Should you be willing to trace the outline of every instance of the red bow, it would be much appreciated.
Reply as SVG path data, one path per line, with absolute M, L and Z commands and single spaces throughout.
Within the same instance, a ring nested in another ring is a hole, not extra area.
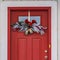
M 32 26 L 32 24 L 36 23 L 36 20 L 32 20 L 32 22 L 28 21 L 28 19 L 26 19 L 25 22 L 27 24 L 29 24 L 29 26 Z

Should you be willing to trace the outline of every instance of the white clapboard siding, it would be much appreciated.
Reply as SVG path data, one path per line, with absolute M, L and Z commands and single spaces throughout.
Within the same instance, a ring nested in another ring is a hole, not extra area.
M 1 1 L 59 1 L 57 0 L 0 0 Z
M 6 1 L 54 1 L 52 0 L 3 0 Z

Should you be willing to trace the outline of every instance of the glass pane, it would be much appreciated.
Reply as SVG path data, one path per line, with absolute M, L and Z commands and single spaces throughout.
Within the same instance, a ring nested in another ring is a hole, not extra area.
M 35 20 L 36 20 L 36 21 L 39 26 L 40 22 L 40 16 L 30 16 L 30 21 Z M 27 17 L 29 16 L 19 16 L 18 19 L 19 21 L 23 21 L 29 18 Z
M 40 22 L 40 16 L 31 16 L 30 19 L 30 21 L 35 20 L 36 20 L 36 21 L 39 26 Z

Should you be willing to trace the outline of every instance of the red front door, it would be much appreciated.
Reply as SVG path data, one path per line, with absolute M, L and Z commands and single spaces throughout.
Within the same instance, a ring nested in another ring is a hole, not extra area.
M 50 30 L 51 26 L 50 28 L 51 22 L 50 24 L 51 20 L 51 16 L 50 18 L 51 12 L 50 11 L 50 7 L 9 7 L 8 10 L 8 60 L 51 60 L 51 47 L 50 49 L 51 41 L 51 36 L 50 38 L 51 32 L 51 28 Z M 22 17 L 20 16 L 28 16 L 28 10 L 30 10 L 30 16 L 34 16 L 38 19 L 38 23 L 39 23 L 43 26 L 47 26 L 48 28 L 45 32 L 45 34 L 43 35 L 38 34 L 40 33 L 34 33 L 29 35 L 25 35 L 24 32 L 20 32 L 14 31 L 16 32 L 12 31 L 12 28 L 10 26 L 11 24 L 16 23 L 19 19 L 20 18 Z M 38 17 L 40 18 L 37 18 Z

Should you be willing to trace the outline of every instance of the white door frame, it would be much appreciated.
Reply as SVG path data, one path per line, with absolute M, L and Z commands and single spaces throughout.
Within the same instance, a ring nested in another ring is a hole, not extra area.
M 51 7 L 51 45 L 52 43 L 51 52 L 52 50 L 51 55 L 51 60 L 57 60 L 57 3 L 54 1 L 14 1 L 6 2 L 8 1 L 4 2 L 1 2 L 1 7 L 0 5 L 1 9 L 1 12 L 0 10 L 1 15 L 1 19 L 0 23 L 1 21 L 0 27 L 1 25 L 1 60 L 7 60 L 7 40 L 8 42 L 7 37 L 7 30 L 8 32 L 7 27 L 7 23 L 8 19 L 6 18 L 8 17 L 7 12 L 7 7 L 21 7 L 19 6 L 30 7 L 28 6 L 32 7 L 30 6 L 36 6 L 47 7 Z

